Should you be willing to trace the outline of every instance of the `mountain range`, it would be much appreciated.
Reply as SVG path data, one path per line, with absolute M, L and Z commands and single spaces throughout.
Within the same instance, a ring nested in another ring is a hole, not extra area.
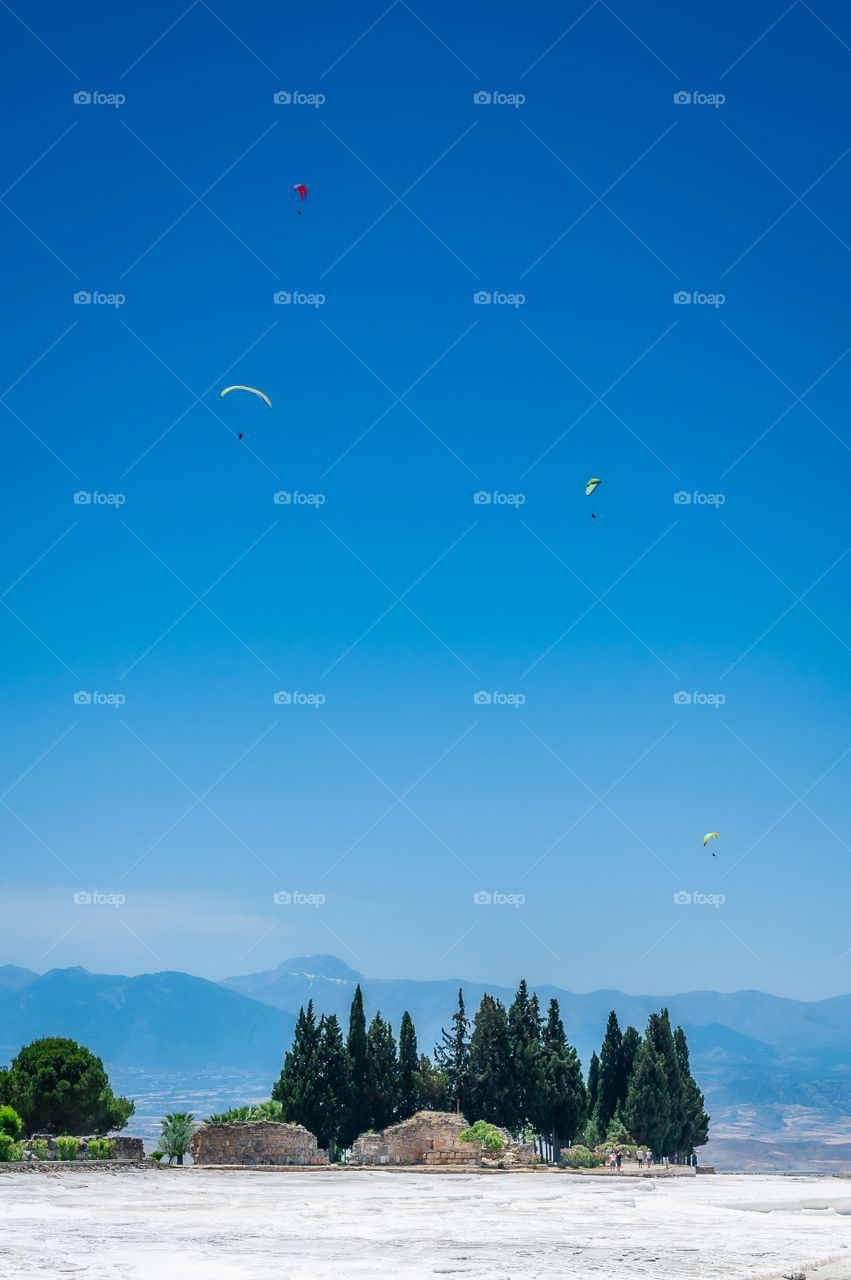
M 194 1096 L 196 1105 L 214 1107 L 266 1096 L 291 1041 L 297 1010 L 312 999 L 317 1013 L 336 1013 L 345 1031 L 355 986 L 361 984 L 368 1020 L 379 1009 L 397 1031 L 406 1008 L 415 1022 L 421 1051 L 430 1051 L 455 1012 L 459 988 L 463 989 L 468 1016 L 474 1015 L 484 990 L 510 1004 L 513 989 L 455 980 L 368 979 L 332 955 L 288 959 L 273 970 L 210 981 L 174 971 L 130 977 L 92 974 L 81 968 L 55 969 L 41 975 L 13 965 L 0 966 L 0 1063 L 8 1061 L 22 1044 L 44 1035 L 67 1035 L 87 1045 L 104 1060 L 117 1087 L 156 1097 L 157 1105 Z M 551 996 L 557 998 L 568 1033 L 586 1067 L 592 1051 L 599 1048 L 610 1009 L 616 1010 L 622 1029 L 631 1024 L 643 1031 L 649 1013 L 665 1005 L 688 1035 L 693 1071 L 706 1095 L 713 1122 L 709 1156 L 723 1167 L 788 1168 L 812 1167 L 851 1170 L 851 1118 L 846 1105 L 851 1054 L 851 995 L 807 1003 L 753 991 L 726 993 L 703 991 L 669 995 L 636 996 L 608 990 L 577 994 L 552 986 L 536 988 L 544 1012 Z

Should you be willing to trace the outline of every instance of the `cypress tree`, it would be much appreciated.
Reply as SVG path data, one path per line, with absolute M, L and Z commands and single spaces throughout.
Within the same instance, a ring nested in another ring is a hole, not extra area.
M 708 1137 L 709 1117 L 704 1108 L 704 1097 L 690 1071 L 689 1054 L 685 1033 L 679 1025 L 674 1032 L 674 1041 L 677 1059 L 683 1090 L 683 1124 L 678 1147 L 679 1153 L 688 1159 L 694 1149 L 706 1143 Z
M 417 1076 L 419 1067 L 416 1032 L 410 1015 L 406 1010 L 401 1019 L 399 1042 L 399 1099 L 397 1118 L 403 1120 L 415 1114 L 419 1107 Z
M 629 1088 L 624 1116 L 628 1130 L 637 1143 L 648 1145 L 656 1158 L 666 1154 L 665 1146 L 671 1127 L 671 1108 L 664 1062 L 661 1054 L 657 1052 L 649 1029 L 639 1050 Z
M 543 1075 L 542 1103 L 538 1121 L 541 1132 L 549 1135 L 556 1160 L 562 1141 L 573 1142 L 580 1134 L 585 1124 L 587 1101 L 579 1060 L 575 1049 L 568 1043 L 557 1000 L 551 999 L 542 1039 Z
M 341 1144 L 351 1106 L 351 1064 L 336 1015 L 331 1015 L 320 1020 L 317 1058 L 318 1066 L 318 1112 L 320 1117 L 316 1133 L 319 1146 L 325 1148 L 331 1161 L 335 1159 L 337 1146 Z
M 366 1061 L 366 1093 L 370 1114 L 370 1126 L 377 1131 L 385 1128 L 393 1121 L 399 1098 L 399 1066 L 396 1054 L 396 1046 L 390 1025 L 382 1019 L 379 1011 L 372 1022 L 368 1031 Z
M 515 1130 L 518 1122 L 514 1101 L 514 1078 L 508 1020 L 504 1006 L 486 993 L 475 1016 L 466 1069 L 461 1094 L 465 1114 L 470 1122 L 480 1119 Z
M 351 1006 L 347 1044 L 347 1048 L 351 1065 L 351 1104 L 345 1127 L 344 1145 L 349 1146 L 359 1135 L 367 1130 L 371 1124 L 369 1103 L 367 1097 L 367 1035 L 362 993 L 358 983 Z
M 592 1052 L 589 1067 L 587 1081 L 587 1112 L 589 1120 L 593 1117 L 596 1107 L 599 1085 L 599 1059 L 596 1052 Z
M 458 997 L 458 1008 L 452 1019 L 451 1030 L 440 1029 L 442 1039 L 435 1049 L 435 1061 L 447 1077 L 449 1099 L 459 1113 L 461 1109 L 461 1099 L 469 1052 L 469 1022 L 466 1016 L 463 995 L 463 990 L 459 988 Z
M 510 1110 L 517 1118 L 517 1125 L 521 1128 L 526 1122 L 535 1124 L 539 1112 L 543 1085 L 543 1065 L 541 1051 L 541 1032 L 539 1003 L 535 994 L 530 1000 L 525 979 L 521 979 L 513 1004 L 508 1010 L 508 1018 L 513 1074 L 513 1097 Z
M 285 1118 L 289 1121 L 304 1125 L 310 1132 L 317 1134 L 321 1121 L 319 1098 L 319 1035 L 311 999 L 306 1009 L 300 1009 L 296 1025 L 292 1047 L 287 1053 L 279 1079 L 272 1088 L 272 1099 L 282 1102 Z
M 619 1102 L 625 1093 L 622 1045 L 622 1037 L 615 1012 L 611 1010 L 600 1055 L 599 1078 L 596 1106 L 594 1117 L 599 1132 L 605 1136 Z
M 685 1121 L 684 1088 L 667 1009 L 662 1009 L 659 1014 L 650 1014 L 647 1032 L 662 1063 L 666 1081 L 669 1116 L 668 1130 L 661 1141 L 658 1154 L 669 1157 L 679 1151 Z
M 634 1069 L 636 1057 L 641 1044 L 641 1036 L 634 1027 L 629 1026 L 623 1034 L 622 1044 L 623 1086 L 623 1094 L 620 1100 L 622 1109 L 625 1105 L 629 1082 Z

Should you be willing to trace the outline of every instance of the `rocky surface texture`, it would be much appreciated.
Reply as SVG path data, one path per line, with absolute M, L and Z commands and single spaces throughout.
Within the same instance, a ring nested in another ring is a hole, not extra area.
M 110 1139 L 115 1145 L 113 1159 L 120 1161 L 143 1161 L 145 1157 L 142 1139 L 125 1135 L 113 1135 Z M 35 1134 L 25 1142 L 25 1151 L 33 1153 L 33 1143 L 41 1139 L 47 1144 L 46 1161 L 58 1161 L 58 1149 L 55 1135 L 45 1134 Z M 91 1135 L 78 1138 L 79 1145 L 77 1153 L 77 1160 L 87 1160 L 88 1142 L 95 1140 Z

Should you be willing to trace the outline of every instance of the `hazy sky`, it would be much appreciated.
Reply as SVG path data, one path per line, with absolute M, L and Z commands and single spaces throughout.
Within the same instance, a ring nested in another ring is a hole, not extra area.
M 849 396 L 851 376 L 848 78 L 851 67 L 851 15 L 837 1 L 546 5 L 178 3 L 59 5 L 0 9 L 6 66 L 0 93 L 11 129 L 3 148 L 5 365 L 0 828 L 4 874 L 4 962 L 128 972 L 180 968 L 212 977 L 270 967 L 291 955 L 330 951 L 373 976 L 450 977 L 648 991 L 749 987 L 811 998 L 851 990 L 849 891 Z M 241 392 L 218 396 L 232 382 L 263 388 L 274 407 Z

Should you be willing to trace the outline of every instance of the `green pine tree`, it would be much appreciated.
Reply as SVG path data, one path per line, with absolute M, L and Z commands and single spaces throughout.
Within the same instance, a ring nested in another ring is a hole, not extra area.
M 587 1100 L 588 1118 L 592 1120 L 596 1107 L 599 1084 L 599 1059 L 596 1052 L 592 1052 L 588 1071 L 586 1091 L 587 1091 Z
M 508 1019 L 502 1003 L 485 993 L 474 1019 L 465 1075 L 462 1085 L 461 1100 L 464 1112 L 470 1122 L 480 1119 L 516 1131 L 519 1121 L 514 1101 L 514 1077 Z
M 664 1061 L 661 1054 L 657 1052 L 649 1030 L 637 1054 L 624 1112 L 625 1124 L 637 1144 L 649 1146 L 656 1158 L 666 1154 L 665 1146 L 671 1126 L 671 1109 Z
M 337 1146 L 341 1145 L 351 1107 L 351 1062 L 336 1015 L 321 1018 L 317 1054 L 318 1070 L 319 1118 L 317 1132 L 318 1145 L 327 1150 L 330 1161 L 335 1159 Z
M 625 1094 L 622 1037 L 615 1012 L 611 1010 L 600 1055 L 599 1080 L 594 1118 L 600 1133 L 606 1133 L 619 1102 Z
M 692 1075 L 690 1068 L 688 1047 L 686 1037 L 682 1027 L 678 1026 L 673 1034 L 678 1065 L 683 1088 L 683 1104 L 684 1118 L 678 1146 L 680 1155 L 688 1159 L 694 1149 L 705 1144 L 708 1139 L 709 1122 L 710 1118 L 704 1108 L 704 1097 Z
M 629 1082 L 635 1066 L 635 1060 L 641 1044 L 641 1037 L 638 1031 L 632 1026 L 628 1026 L 622 1037 L 623 1094 L 620 1099 L 621 1107 L 625 1105 Z
M 549 1135 L 555 1159 L 563 1143 L 571 1143 L 580 1137 L 585 1124 L 587 1105 L 586 1093 L 582 1078 L 581 1068 L 576 1050 L 568 1043 L 557 1000 L 550 999 L 547 1022 L 542 1035 L 543 1079 L 542 1102 L 539 1121 L 540 1132 Z
M 417 1076 L 419 1064 L 416 1032 L 410 1015 L 406 1010 L 401 1019 L 399 1042 L 399 1102 L 397 1112 L 397 1119 L 404 1120 L 415 1114 L 419 1107 L 419 1098 Z
M 347 1042 L 347 1048 L 351 1066 L 351 1089 L 349 1114 L 346 1119 L 342 1141 L 344 1146 L 350 1146 L 360 1134 L 366 1131 L 371 1125 L 370 1108 L 367 1096 L 367 1034 L 362 992 L 358 983 L 351 1006 Z
M 296 1025 L 292 1047 L 287 1053 L 279 1079 L 272 1088 L 272 1099 L 282 1103 L 284 1118 L 288 1121 L 303 1125 L 312 1133 L 316 1134 L 321 1120 L 319 1101 L 319 1065 L 318 1058 L 319 1036 L 311 999 L 306 1009 L 300 1009 Z
M 366 1091 L 370 1114 L 370 1126 L 377 1131 L 386 1128 L 394 1119 L 399 1098 L 399 1066 L 396 1054 L 396 1046 L 390 1025 L 383 1020 L 379 1011 L 370 1025 L 367 1040 L 367 1054 Z
M 463 990 L 459 988 L 458 997 L 458 1007 L 452 1018 L 452 1025 L 450 1030 L 441 1029 L 441 1041 L 435 1048 L 435 1061 L 447 1078 L 449 1099 L 457 1113 L 461 1110 L 461 1099 L 469 1052 L 469 1022 L 466 1016 L 463 995 Z
M 669 1113 L 669 1124 L 658 1153 L 669 1157 L 678 1153 L 682 1139 L 685 1120 L 684 1083 L 681 1073 L 667 1009 L 663 1009 L 657 1014 L 651 1014 L 648 1023 L 648 1032 L 657 1053 L 661 1059 L 666 1078 Z
M 543 1062 L 541 1050 L 541 1033 L 539 1005 L 536 995 L 529 997 L 525 979 L 521 979 L 514 1001 L 508 1010 L 508 1018 L 513 1074 L 513 1097 L 510 1110 L 516 1115 L 518 1128 L 530 1123 L 538 1129 L 543 1098 Z

